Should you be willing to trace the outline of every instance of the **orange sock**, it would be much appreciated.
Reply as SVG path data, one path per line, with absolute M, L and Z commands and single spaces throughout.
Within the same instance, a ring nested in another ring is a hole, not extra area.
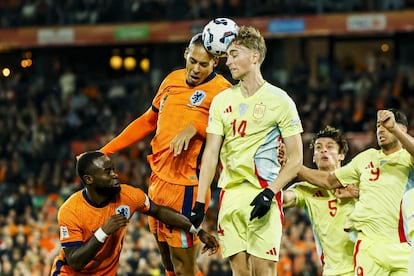
M 173 271 L 166 271 L 165 274 L 166 272 L 165 276 L 176 276 L 175 272 Z
M 200 271 L 193 276 L 204 276 L 204 274 Z

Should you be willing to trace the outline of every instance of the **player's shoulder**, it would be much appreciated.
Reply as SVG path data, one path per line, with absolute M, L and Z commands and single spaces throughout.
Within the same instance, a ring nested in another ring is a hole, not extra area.
M 236 85 L 231 85 L 228 87 L 224 89 L 215 96 L 217 97 L 226 98 L 233 98 L 235 94 L 239 93 L 240 89 L 240 87 L 237 83 Z
M 74 193 L 67 198 L 62 204 L 59 208 L 59 214 L 66 213 L 64 214 L 73 213 L 82 206 L 83 206 L 84 198 L 83 193 L 85 190 L 85 188 Z
M 121 184 L 121 193 L 120 191 L 121 196 L 126 197 L 144 196 L 145 194 L 145 193 L 142 189 L 129 184 Z
M 62 205 L 62 206 L 74 204 L 78 204 L 79 202 L 83 200 L 83 192 L 86 190 L 84 189 L 80 190 L 75 192 L 66 199 Z
M 300 181 L 302 182 L 298 182 L 289 187 L 288 190 L 299 191 L 299 190 L 304 191 L 311 191 L 315 189 L 319 189 L 320 188 L 316 186 L 309 183 L 305 181 Z
M 225 77 L 221 74 L 219 73 L 215 73 L 215 77 L 212 79 L 216 82 L 222 83 L 224 85 L 228 87 L 231 87 L 232 85 L 232 83 Z
M 379 156 L 381 154 L 381 150 L 373 148 L 369 148 L 357 154 L 353 159 L 354 160 L 358 160 L 366 158 L 371 158 L 377 156 Z
M 178 69 L 174 70 L 167 74 L 165 78 L 164 77 L 164 82 L 171 82 L 176 81 L 185 80 L 186 76 L 186 69 L 181 68 L 183 69 Z

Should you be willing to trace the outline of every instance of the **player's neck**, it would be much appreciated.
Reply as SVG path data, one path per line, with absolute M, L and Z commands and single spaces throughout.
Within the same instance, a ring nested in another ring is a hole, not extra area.
M 241 90 L 242 95 L 246 98 L 247 98 L 253 95 L 265 84 L 265 80 L 263 78 L 261 74 L 257 74 L 251 78 L 246 78 L 242 80 L 241 80 L 240 84 Z

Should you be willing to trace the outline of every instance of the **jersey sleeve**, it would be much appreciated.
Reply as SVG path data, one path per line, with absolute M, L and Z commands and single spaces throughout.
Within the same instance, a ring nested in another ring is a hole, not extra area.
M 131 203 L 130 203 L 133 207 L 134 211 L 136 211 L 142 213 L 146 213 L 150 210 L 151 204 L 149 197 L 148 197 L 144 191 L 139 188 L 134 187 L 129 185 L 124 185 L 121 190 L 124 190 L 125 194 L 126 195 L 130 197 Z
M 224 128 L 221 116 L 220 107 L 220 97 L 216 96 L 213 100 L 210 107 L 209 112 L 208 124 L 207 127 L 206 132 L 209 133 L 224 136 Z
M 121 133 L 100 149 L 105 155 L 110 155 L 119 151 L 129 146 L 142 139 L 155 130 L 157 122 L 158 114 L 150 107 L 146 112 L 129 124 Z
M 79 217 L 73 210 L 75 209 L 65 205 L 61 207 L 58 213 L 58 221 L 60 232 L 60 241 L 63 248 L 73 246 L 79 246 L 83 244 L 83 232 L 80 226 L 79 221 Z
M 290 97 L 286 96 L 287 97 L 283 97 L 284 101 L 283 106 L 284 104 L 283 112 L 279 114 L 279 115 L 281 119 L 279 122 L 279 127 L 282 133 L 282 137 L 286 138 L 287 137 L 303 132 L 302 124 L 295 104 L 293 100 Z
M 306 197 L 306 193 L 307 194 L 309 189 L 304 184 L 304 182 L 301 182 L 297 183 L 288 189 L 295 193 L 296 197 L 296 205 L 302 207 L 304 207 L 306 203 L 305 201 Z
M 360 171 L 359 169 L 361 165 L 361 158 L 362 160 L 361 154 L 360 154 L 355 157 L 346 165 L 337 169 L 334 171 L 335 175 L 341 184 L 341 185 L 345 187 L 351 184 L 355 185 L 355 186 L 359 187 L 360 177 Z

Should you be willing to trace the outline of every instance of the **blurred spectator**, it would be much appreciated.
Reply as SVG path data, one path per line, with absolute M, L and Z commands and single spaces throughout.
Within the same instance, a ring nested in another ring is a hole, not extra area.
M 119 78 L 113 81 L 124 87 L 123 91 L 114 94 L 122 95 L 123 103 L 115 105 L 107 92 L 113 83 L 110 75 L 95 75 L 79 70 L 61 71 L 57 68 L 40 65 L 32 75 L 0 80 L 0 185 L 0 275 L 47 275 L 50 263 L 59 248 L 57 244 L 56 211 L 59 206 L 68 196 L 81 187 L 75 174 L 74 157 L 77 153 L 90 149 L 96 149 L 115 135 L 135 116 L 134 112 L 142 113 L 149 106 L 154 90 L 148 78 L 127 79 Z M 377 70 L 364 74 L 359 74 L 351 68 L 344 69 L 337 74 L 342 78 L 326 77 L 310 81 L 310 73 L 305 64 L 298 64 L 292 72 L 285 72 L 283 85 L 296 101 L 304 126 L 303 140 L 305 145 L 310 134 L 328 124 L 340 128 L 350 138 L 350 157 L 371 144 L 376 122 L 371 119 L 376 109 L 386 107 L 400 107 L 410 118 L 410 132 L 414 132 L 414 68 L 410 63 L 396 69 L 382 65 Z M 295 275 L 319 272 L 320 264 L 315 258 L 313 239 L 306 218 L 297 210 L 290 210 L 285 213 L 285 231 L 278 270 L 280 275 Z M 130 223 L 122 263 L 120 274 L 130 276 L 157 273 L 159 257 L 152 236 L 148 231 L 145 216 L 139 216 Z M 132 184 L 146 190 L 150 171 L 145 158 L 150 151 L 148 139 L 114 156 L 115 163 L 124 178 L 129 179 Z M 220 255 L 208 257 L 200 256 L 199 263 L 206 275 L 225 275 L 230 271 L 227 261 L 221 259 Z M 89 3 L 88 9 L 97 8 L 98 1 L 44 1 L 68 11 L 79 10 L 76 3 Z M 20 8 L 15 2 L 32 4 L 37 1 L 1 1 L 1 15 Z M 216 211 L 213 207 L 206 217 L 206 228 L 215 231 Z M 41 82 L 43 72 L 57 76 L 55 81 Z M 212 202 L 216 208 L 219 191 L 214 187 Z M 196 1 L 201 11 L 209 1 Z M 312 166 L 311 156 L 305 156 L 305 164 Z M 108 6 L 109 0 L 98 10 L 100 15 Z M 135 6 L 149 1 L 135 1 Z M 72 63 L 62 68 L 75 68 Z M 1 18 L 0 22 L 15 20 Z M 235 1 L 245 5 L 247 1 Z M 91 77 L 82 79 L 88 73 Z M 74 23 L 79 19 L 71 18 Z
M 338 12 L 364 12 L 408 9 L 414 6 L 413 1 L 393 0 L 385 0 L 381 1 L 331 0 L 303 1 L 295 0 L 286 1 L 276 0 L 263 0 L 259 1 L 247 0 L 206 0 L 198 1 L 190 0 L 186 1 L 180 0 L 77 0 L 60 1 L 39 0 L 1 0 L 0 5 L 0 26 L 5 27 L 28 26 L 61 25 L 97 24 L 125 22 L 160 21 L 166 20 L 171 21 L 193 19 L 210 19 L 214 17 L 246 17 L 280 15 L 315 14 Z

